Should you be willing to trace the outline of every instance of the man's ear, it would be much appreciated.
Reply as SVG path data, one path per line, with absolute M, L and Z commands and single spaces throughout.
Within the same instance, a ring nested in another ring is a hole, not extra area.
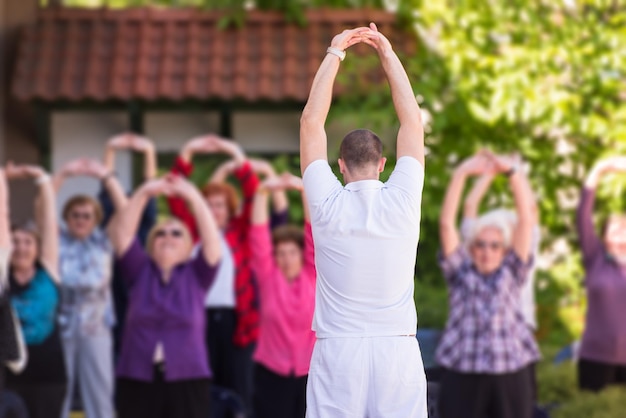
M 385 166 L 387 159 L 384 157 L 382 157 L 379 162 L 378 168 L 378 172 L 381 173 L 384 171 Z
M 345 164 L 341 158 L 338 159 L 338 164 L 340 169 L 340 173 L 345 175 L 347 169 Z

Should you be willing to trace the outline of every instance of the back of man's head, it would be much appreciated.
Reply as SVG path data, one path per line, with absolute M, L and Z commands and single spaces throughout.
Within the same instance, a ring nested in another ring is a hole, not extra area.
M 382 142 L 376 134 L 366 129 L 358 129 L 350 132 L 343 138 L 340 148 L 340 157 L 343 161 L 347 169 L 352 173 L 356 173 L 369 170 L 373 167 L 378 166 L 382 157 Z

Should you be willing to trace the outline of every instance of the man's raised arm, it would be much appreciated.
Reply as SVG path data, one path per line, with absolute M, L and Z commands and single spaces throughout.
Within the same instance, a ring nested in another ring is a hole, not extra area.
M 421 113 L 407 75 L 399 59 L 387 38 L 377 30 L 376 25 L 372 23 L 369 31 L 362 33 L 363 41 L 376 49 L 380 59 L 391 89 L 392 99 L 400 124 L 397 140 L 397 158 L 404 156 L 410 156 L 416 158 L 423 166 L 424 162 L 424 137 Z
M 310 163 L 319 159 L 327 160 L 327 139 L 324 127 L 331 103 L 333 85 L 339 68 L 340 60 L 339 56 L 349 47 L 362 41 L 361 33 L 370 29 L 363 27 L 344 31 L 334 37 L 331 43 L 332 52 L 327 53 L 313 81 L 309 97 L 300 119 L 300 145 L 301 171 L 304 172 Z

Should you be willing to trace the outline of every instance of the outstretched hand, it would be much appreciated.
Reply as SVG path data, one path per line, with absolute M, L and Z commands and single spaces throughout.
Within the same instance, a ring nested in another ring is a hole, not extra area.
M 390 42 L 378 29 L 375 23 L 370 23 L 368 30 L 360 33 L 361 41 L 371 46 L 376 49 L 379 54 L 382 54 L 392 50 L 392 47 Z
M 345 50 L 351 46 L 364 41 L 363 34 L 371 29 L 367 27 L 359 27 L 352 29 L 347 29 L 340 33 L 335 36 L 332 40 L 330 46 L 341 50 Z
M 171 184 L 165 176 L 161 178 L 153 179 L 146 182 L 141 186 L 141 190 L 145 193 L 150 197 L 156 197 L 160 195 L 169 196 L 173 194 Z
M 36 178 L 44 176 L 46 173 L 41 167 L 33 165 L 16 165 L 9 161 L 5 169 L 6 176 L 8 179 L 27 178 Z
M 303 182 L 301 178 L 288 172 L 286 172 L 278 176 L 269 177 L 260 185 L 263 189 L 271 191 L 284 190 L 293 190 L 302 191 L 304 187 L 303 186 Z
M 457 167 L 457 171 L 461 172 L 468 175 L 474 176 L 486 174 L 496 171 L 494 159 L 485 152 L 481 151 L 475 155 L 465 160 Z

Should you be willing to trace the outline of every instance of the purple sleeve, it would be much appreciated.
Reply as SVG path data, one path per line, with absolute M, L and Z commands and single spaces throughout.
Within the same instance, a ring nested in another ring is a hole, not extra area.
M 440 252 L 438 256 L 438 261 L 444 277 L 449 285 L 454 285 L 467 263 L 469 256 L 463 245 L 459 245 L 449 256 L 444 258 Z
M 584 264 L 588 264 L 602 249 L 602 244 L 596 232 L 593 222 L 593 212 L 595 200 L 595 190 L 584 187 L 582 191 L 579 205 L 577 211 L 576 222 L 579 238 L 579 243 L 583 257 Z
M 197 254 L 190 262 L 192 268 L 198 280 L 200 285 L 203 289 L 208 290 L 212 285 L 220 265 L 220 260 L 214 265 L 210 265 L 206 260 L 202 252 L 202 247 L 199 247 Z
M 289 213 L 288 209 L 287 209 L 280 211 L 276 212 L 272 210 L 270 220 L 270 226 L 272 230 L 280 226 L 287 225 L 289 220 Z
M 149 257 L 142 247 L 137 238 L 135 238 L 125 253 L 117 257 L 115 261 L 116 266 L 115 266 L 126 286 L 131 287 L 139 276 L 144 268 L 150 261 Z
M 516 283 L 521 287 L 525 284 L 528 278 L 530 272 L 534 264 L 534 255 L 531 255 L 525 263 L 514 251 L 509 251 L 505 257 L 504 264 L 506 268 L 510 269 L 513 278 Z

